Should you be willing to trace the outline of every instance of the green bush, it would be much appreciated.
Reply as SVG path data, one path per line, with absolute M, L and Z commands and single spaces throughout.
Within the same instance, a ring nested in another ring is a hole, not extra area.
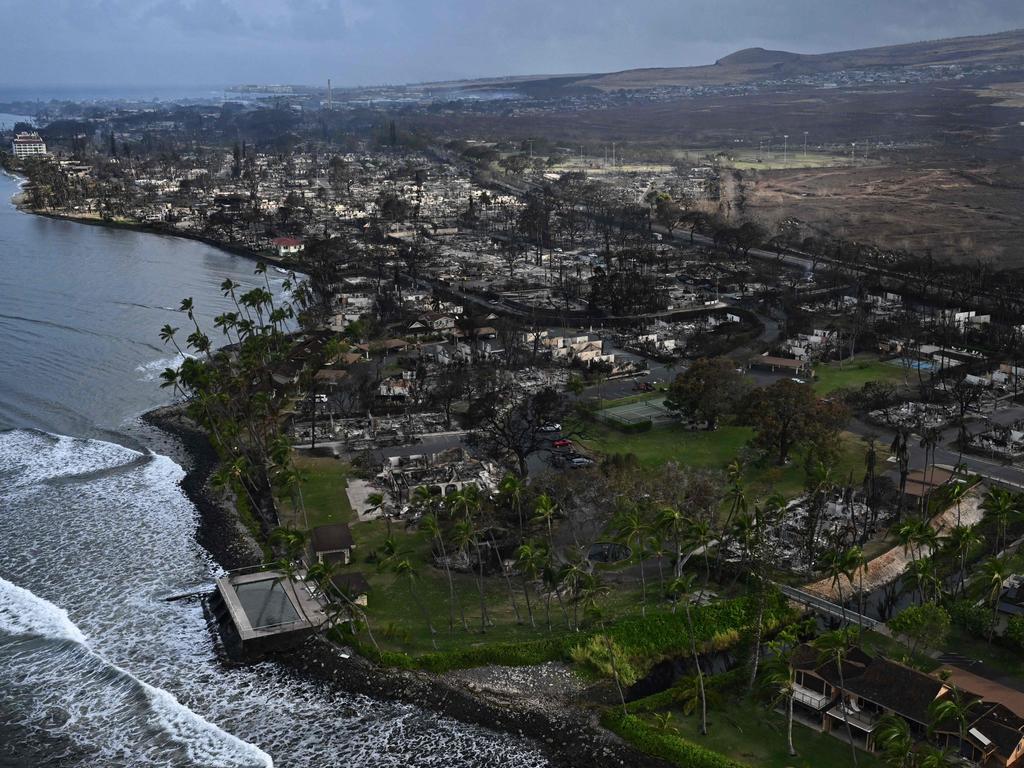
M 986 637 L 991 626 L 991 613 L 983 606 L 974 604 L 966 600 L 959 600 L 951 603 L 948 607 L 948 611 L 953 623 L 961 627 L 971 634 L 980 637 Z
M 1024 617 L 1020 616 L 1013 616 L 1008 619 L 1006 630 L 1003 636 L 1006 645 L 1018 651 L 1024 651 Z
M 628 703 L 627 708 L 629 712 L 636 713 L 657 711 L 671 708 L 682 703 L 686 691 L 676 685 L 663 691 Z M 705 687 L 708 692 L 728 693 L 739 689 L 746 685 L 749 671 L 745 666 L 740 666 L 726 672 L 714 675 L 705 675 Z
M 608 711 L 601 717 L 602 725 L 645 753 L 668 761 L 683 768 L 745 768 L 745 766 L 719 753 L 709 750 L 672 733 L 659 732 L 634 715 L 624 715 L 619 712 Z

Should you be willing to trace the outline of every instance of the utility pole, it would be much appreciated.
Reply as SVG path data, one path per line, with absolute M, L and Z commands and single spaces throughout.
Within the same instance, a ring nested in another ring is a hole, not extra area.
M 803 154 L 805 160 L 807 156 L 807 140 L 808 132 L 803 130 L 804 143 L 803 150 Z
M 788 134 L 784 134 L 784 166 L 788 161 Z

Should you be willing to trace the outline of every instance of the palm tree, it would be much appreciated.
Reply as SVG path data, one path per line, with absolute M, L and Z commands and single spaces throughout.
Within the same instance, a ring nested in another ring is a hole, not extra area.
M 907 721 L 899 716 L 891 713 L 883 716 L 876 725 L 875 732 L 875 744 L 884 754 L 886 764 L 891 768 L 911 768 L 914 763 L 912 751 L 914 744 L 914 740 Z
M 687 528 L 687 535 L 688 547 L 692 546 L 694 550 L 701 549 L 705 566 L 705 573 L 702 585 L 702 593 L 705 590 L 710 579 L 710 562 L 708 552 L 712 534 L 712 529 L 710 525 L 705 519 L 691 520 Z
M 1014 500 L 1010 493 L 1004 489 L 993 485 L 988 491 L 981 504 L 981 509 L 996 521 L 996 536 L 994 540 L 994 553 L 998 553 L 1000 549 L 1000 543 L 1005 537 L 1007 525 L 1014 508 Z
M 959 561 L 958 576 L 956 591 L 958 593 L 962 592 L 965 586 L 966 570 L 966 558 L 972 548 L 983 541 L 975 525 L 958 525 L 951 530 L 947 546 L 952 551 Z
M 530 596 L 529 582 L 536 580 L 546 558 L 546 554 L 543 545 L 527 543 L 522 543 L 516 551 L 516 563 L 521 575 L 524 594 L 531 626 L 536 627 Z M 548 624 L 550 630 L 550 621 Z
M 478 588 L 480 611 L 481 632 L 485 632 L 489 621 L 486 604 L 483 582 L 483 559 L 480 547 L 478 532 L 471 517 L 467 516 L 455 523 L 453 530 L 453 542 L 460 552 L 468 558 L 470 547 L 475 550 L 478 562 L 478 567 L 476 576 Z
M 935 699 L 929 706 L 928 710 L 930 723 L 927 730 L 930 736 L 934 735 L 935 730 L 945 723 L 955 722 L 957 726 L 959 739 L 958 744 L 958 755 L 962 753 L 972 709 L 981 699 L 966 697 L 959 688 L 952 686 L 949 695 Z
M 450 636 L 453 632 L 454 620 L 454 607 L 456 600 L 456 595 L 453 577 L 451 571 L 451 566 L 447 552 L 443 534 L 436 516 L 432 513 L 423 517 L 423 526 L 429 532 L 440 548 L 449 589 L 449 626 Z M 459 604 L 464 629 L 468 629 L 465 618 L 465 613 L 459 600 Z M 425 487 L 420 486 L 417 490 Z
M 787 714 L 787 747 L 789 756 L 793 757 L 797 755 L 793 739 L 795 675 L 796 671 L 792 663 L 793 650 L 797 644 L 796 633 L 788 628 L 779 633 L 778 637 L 768 644 L 773 653 L 766 665 L 767 673 L 766 680 L 777 692 L 773 705 L 785 699 Z
M 525 525 L 522 506 L 523 498 L 525 491 L 525 485 L 519 477 L 512 473 L 508 473 L 502 479 L 498 488 L 500 494 L 503 501 L 507 502 L 515 513 L 519 523 L 519 531 L 520 539 L 522 539 Z
M 961 502 L 967 494 L 969 489 L 965 482 L 955 481 L 949 486 L 949 501 L 956 503 L 956 524 L 958 527 L 961 523 Z
M 843 668 L 854 639 L 860 635 L 851 627 L 847 627 L 819 636 L 814 643 L 818 649 L 823 663 L 831 662 L 837 668 L 842 698 L 846 691 Z M 856 746 L 853 740 L 846 703 L 841 698 L 840 705 L 851 751 L 852 761 L 854 768 L 858 765 Z
M 941 580 L 938 575 L 933 557 L 923 557 L 910 563 L 903 575 L 904 590 L 918 593 L 921 605 L 927 602 L 930 594 L 938 594 L 941 590 Z
M 576 631 L 579 631 L 579 625 L 578 608 L 580 601 L 582 586 L 590 574 L 587 569 L 588 561 L 578 551 L 561 569 L 559 575 L 559 582 L 569 585 L 569 592 L 573 605 L 573 623 Z
M 683 534 L 687 521 L 686 516 L 679 510 L 673 507 L 664 507 L 658 512 L 655 523 L 657 529 L 668 533 L 672 539 L 675 551 L 674 576 L 679 575 L 683 559 L 682 555 L 683 539 Z
M 843 625 L 846 624 L 845 600 L 843 593 L 843 581 L 844 577 L 852 586 L 853 578 L 853 572 L 862 559 L 862 552 L 859 547 L 853 547 L 847 550 L 833 550 L 826 552 L 824 556 L 825 572 L 830 579 L 832 588 L 838 592 L 838 601 L 841 609 Z
M 1004 583 L 1011 573 L 1006 557 L 993 556 L 984 561 L 981 567 L 981 574 L 983 579 L 989 586 L 989 594 L 988 598 L 992 608 L 992 615 L 988 632 L 988 639 L 991 644 L 996 624 L 998 605 Z
M 415 587 L 418 575 L 411 562 L 407 559 L 401 559 L 394 564 L 393 571 L 400 577 L 406 578 L 412 602 L 419 606 L 429 630 L 433 649 L 437 651 L 436 638 L 436 631 L 432 623 L 428 612 L 424 603 L 419 600 Z
M 695 577 L 691 574 L 684 574 L 674 580 L 671 588 L 677 600 L 681 600 L 684 605 L 691 650 L 697 676 L 701 701 L 701 735 L 707 735 L 707 701 L 703 675 L 698 654 L 690 604 L 694 593 Z
M 625 540 L 627 546 L 632 543 L 634 547 L 634 553 L 637 557 L 639 562 L 642 593 L 641 611 L 642 615 L 646 616 L 646 589 L 644 540 L 648 527 L 636 507 L 631 505 L 631 509 L 620 515 L 617 527 L 618 534 Z
M 549 555 L 553 558 L 555 550 L 553 539 L 553 532 L 552 523 L 557 513 L 558 509 L 557 505 L 547 493 L 541 493 L 536 500 L 534 510 L 534 520 L 545 524 L 547 534 Z

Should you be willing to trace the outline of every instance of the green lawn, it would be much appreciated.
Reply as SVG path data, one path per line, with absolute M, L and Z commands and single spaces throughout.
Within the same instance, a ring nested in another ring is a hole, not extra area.
M 347 482 L 351 469 L 348 464 L 333 458 L 295 455 L 294 463 L 302 478 L 301 489 L 306 515 L 306 520 L 293 506 L 289 500 L 282 500 L 280 514 L 282 526 L 305 528 L 307 518 L 309 528 L 336 522 L 351 522 L 353 515 L 346 492 Z
M 550 636 L 546 627 L 545 606 L 531 590 L 531 598 L 536 627 L 530 625 L 522 587 L 518 579 L 511 579 L 521 623 L 517 622 L 506 580 L 491 576 L 484 578 L 484 596 L 491 624 L 481 632 L 479 591 L 475 575 L 452 572 L 456 595 L 454 612 L 455 632 L 449 633 L 449 587 L 445 571 L 430 564 L 431 540 L 425 529 L 406 531 L 403 523 L 392 523 L 391 532 L 400 553 L 398 559 L 409 559 L 417 573 L 410 592 L 409 579 L 376 562 L 388 535 L 386 521 L 376 520 L 353 524 L 352 530 L 356 545 L 353 562 L 340 571 L 362 573 L 370 583 L 367 614 L 378 642 L 386 649 L 418 654 L 433 651 L 427 617 L 436 631 L 434 639 L 440 651 L 493 643 L 539 639 Z M 619 586 L 600 601 L 602 610 L 609 619 L 635 613 L 641 591 L 638 585 Z M 552 632 L 557 635 L 567 632 L 559 604 L 553 599 L 550 605 Z M 462 628 L 463 611 L 470 631 Z
M 579 436 L 575 438 L 584 449 L 601 454 L 634 454 L 642 467 L 655 468 L 669 461 L 692 467 L 723 469 L 740 454 L 741 450 L 754 435 L 750 427 L 723 426 L 714 431 L 693 431 L 676 424 L 652 428 L 646 432 L 628 433 L 600 423 L 587 422 L 575 426 Z M 748 467 L 746 479 L 756 493 L 778 492 L 787 497 L 795 496 L 803 490 L 805 473 L 800 455 L 795 453 L 788 465 L 781 467 L 768 463 Z M 846 479 L 852 471 L 856 480 L 863 475 L 866 446 L 860 438 L 850 433 L 841 435 L 841 453 L 833 471 L 834 478 Z
M 898 385 L 905 383 L 904 369 L 900 366 L 880 361 L 873 355 L 858 355 L 854 360 L 821 364 L 815 367 L 814 389 L 820 396 L 841 388 L 848 388 L 860 389 L 868 381 L 883 381 Z
M 685 716 L 678 709 L 673 711 L 673 722 L 680 737 L 745 764 L 759 768 L 837 768 L 852 764 L 849 745 L 830 735 L 818 732 L 799 723 L 794 723 L 794 744 L 799 756 L 789 757 L 786 744 L 786 719 L 782 714 L 767 710 L 761 705 L 734 696 L 728 698 L 719 710 L 711 709 L 708 714 L 708 735 L 702 736 L 699 731 L 700 723 L 699 714 Z M 882 765 L 876 757 L 864 752 L 858 752 L 858 763 L 863 768 L 876 768 Z M 654 725 L 653 715 L 645 715 L 644 720 Z

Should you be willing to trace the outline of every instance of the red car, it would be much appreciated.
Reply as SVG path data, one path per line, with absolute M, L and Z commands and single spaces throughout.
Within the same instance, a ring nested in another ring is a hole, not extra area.
M 552 446 L 556 448 L 568 448 L 573 446 L 572 441 L 565 438 L 561 438 L 552 442 Z

